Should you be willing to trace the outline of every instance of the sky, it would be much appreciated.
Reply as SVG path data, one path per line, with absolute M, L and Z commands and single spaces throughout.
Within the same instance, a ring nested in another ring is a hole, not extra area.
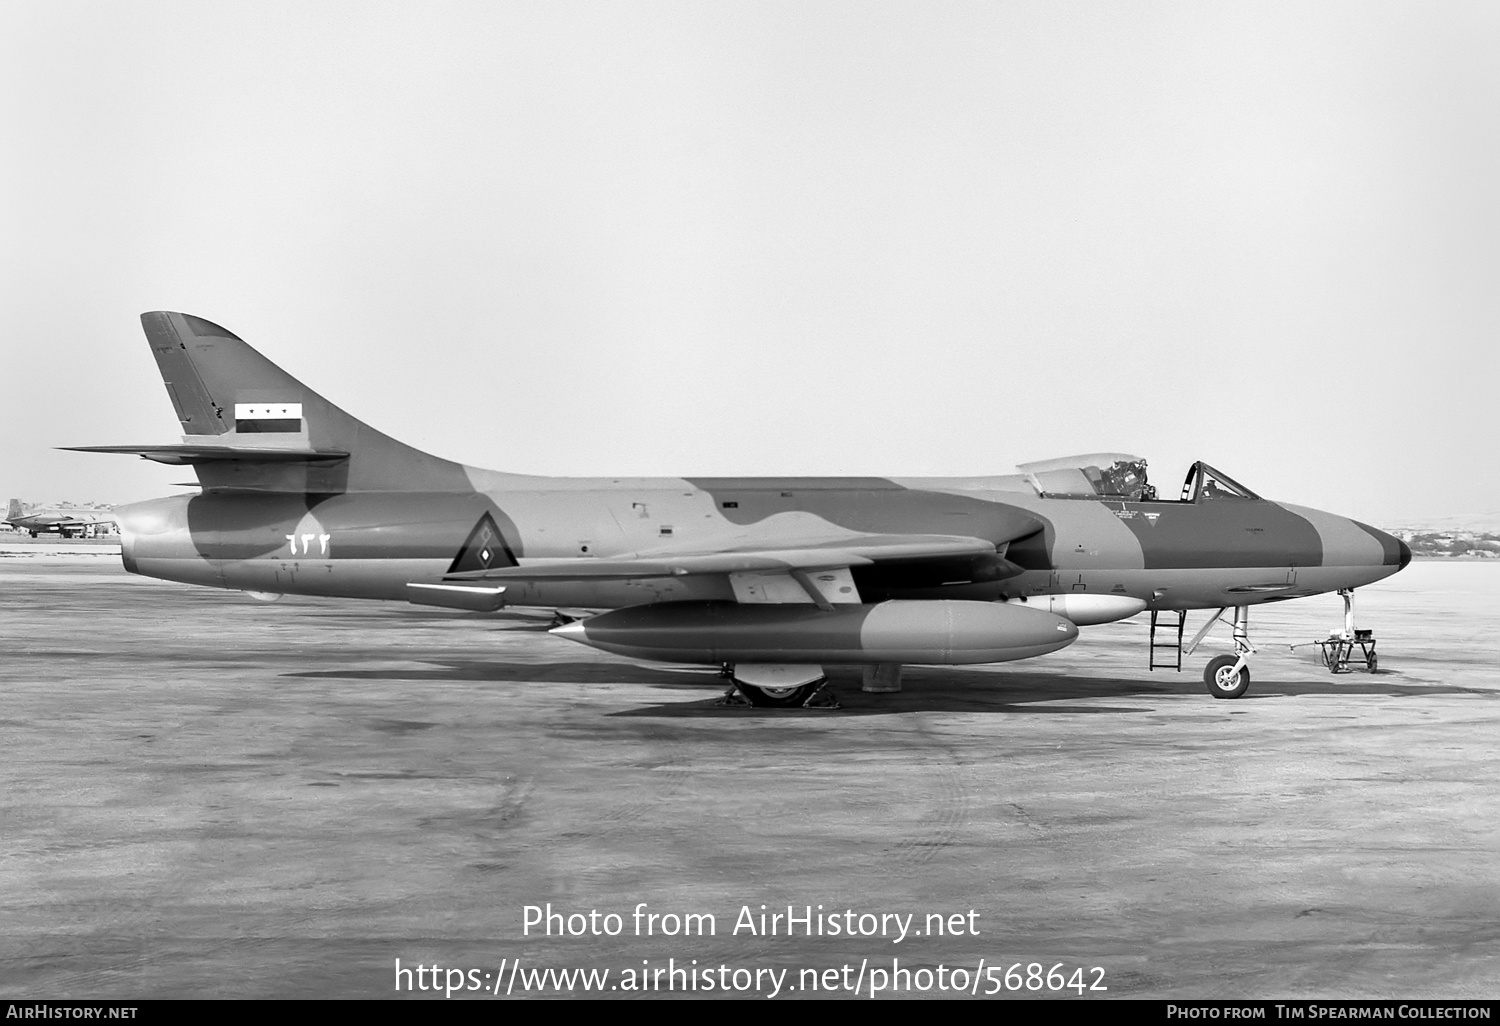
M 1146 456 L 1166 495 L 1201 458 L 1264 495 L 1380 523 L 1500 509 L 1497 451 L 1500 305 L 1500 4 L 1474 3 L 535 2 L 0 2 L 0 493 L 28 499 L 123 502 L 171 493 L 191 472 L 126 457 L 56 452 L 54 446 L 175 442 L 181 434 L 137 321 L 143 310 L 179 309 L 224 325 L 328 398 L 386 433 L 445 457 L 497 470 L 554 475 L 990 475 L 1023 462 L 1103 449 Z

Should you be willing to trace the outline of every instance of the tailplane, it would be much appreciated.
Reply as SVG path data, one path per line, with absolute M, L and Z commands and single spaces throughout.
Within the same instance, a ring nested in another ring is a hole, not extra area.
M 470 486 L 462 466 L 407 446 L 362 423 L 299 382 L 228 330 L 201 318 L 177 312 L 156 311 L 141 315 L 142 325 L 184 433 L 182 445 L 78 447 L 79 451 L 131 453 L 162 463 L 193 465 L 204 488 L 243 488 L 328 494 L 350 491 L 467 490 Z

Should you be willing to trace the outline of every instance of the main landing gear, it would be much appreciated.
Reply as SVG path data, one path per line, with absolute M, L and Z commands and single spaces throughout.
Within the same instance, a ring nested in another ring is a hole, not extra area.
M 726 666 L 722 674 L 734 682 L 719 703 L 726 705 L 747 705 L 764 708 L 838 708 L 839 704 L 832 694 L 823 694 L 829 682 L 821 666 L 793 664 L 739 664 L 732 667 Z
M 1234 607 L 1232 623 L 1234 654 L 1215 657 L 1207 665 L 1204 672 L 1204 681 L 1209 694 L 1218 699 L 1233 699 L 1241 697 L 1247 692 L 1250 684 L 1250 672 L 1248 666 L 1248 656 L 1257 652 L 1248 637 L 1248 606 Z M 1200 630 L 1186 650 L 1189 655 L 1200 643 L 1214 623 L 1222 621 L 1226 609 L 1221 608 Z
M 752 706 L 771 708 L 795 708 L 804 707 L 813 696 L 827 684 L 826 678 L 819 681 L 792 687 L 764 687 L 745 684 L 736 680 L 736 688 Z

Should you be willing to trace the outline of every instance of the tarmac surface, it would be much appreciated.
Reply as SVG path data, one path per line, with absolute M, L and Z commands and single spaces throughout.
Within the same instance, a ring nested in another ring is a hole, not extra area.
M 919 970 L 899 996 L 941 996 L 936 969 L 984 995 L 1015 965 L 1021 995 L 1076 992 L 1024 989 L 1033 962 L 1101 998 L 1497 998 L 1500 977 L 1500 566 L 1422 561 L 1359 595 L 1360 622 L 1379 638 L 1380 673 L 1328 674 L 1304 643 L 1342 624 L 1333 595 L 1254 609 L 1251 692 L 1241 701 L 1214 701 L 1200 682 L 1205 659 L 1229 648 L 1225 629 L 1177 672 L 1148 672 L 1143 621 L 1087 628 L 1071 649 L 1033 661 L 975 668 L 908 668 L 902 694 L 864 695 L 851 673 L 834 680 L 842 710 L 754 710 L 716 706 L 724 685 L 711 674 L 643 666 L 567 643 L 520 622 L 392 604 L 289 598 L 277 603 L 134 577 L 98 550 L 60 554 L 0 550 L 0 996 L 11 998 L 378 997 L 437 982 L 526 994 L 530 972 L 549 968 L 610 970 L 604 992 L 660 969 L 655 985 L 768 997 L 782 969 L 780 998 L 834 993 Z M 760 909 L 806 908 L 875 935 L 803 935 L 760 935 Z M 581 937 L 526 931 L 525 907 L 550 905 L 557 914 L 599 912 Z M 713 936 L 682 936 L 677 915 L 714 915 Z M 914 914 L 899 944 L 897 920 L 858 917 Z

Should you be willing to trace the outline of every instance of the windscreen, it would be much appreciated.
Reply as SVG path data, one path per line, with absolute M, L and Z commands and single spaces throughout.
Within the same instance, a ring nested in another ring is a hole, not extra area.
M 1194 464 L 1185 483 L 1183 498 L 1190 501 L 1259 500 L 1259 496 L 1233 479 L 1205 463 L 1199 462 Z

